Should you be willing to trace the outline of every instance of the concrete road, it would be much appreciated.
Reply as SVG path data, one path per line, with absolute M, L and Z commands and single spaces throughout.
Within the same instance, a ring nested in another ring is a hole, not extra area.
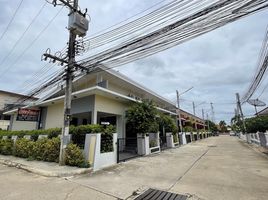
M 57 178 L 47 178 L 28 173 L 17 169 L 0 166 L 0 199 L 89 199 L 134 199 L 132 195 L 134 191 L 143 191 L 149 188 L 155 188 L 177 193 L 194 195 L 192 199 L 216 200 L 219 199 L 229 200 L 268 199 L 268 161 L 267 157 L 255 151 L 239 140 L 235 137 L 225 136 L 220 136 L 206 139 L 175 149 L 165 151 L 160 154 L 136 159 L 118 165 L 112 168 L 106 169 L 90 175 L 71 177 L 67 179 Z

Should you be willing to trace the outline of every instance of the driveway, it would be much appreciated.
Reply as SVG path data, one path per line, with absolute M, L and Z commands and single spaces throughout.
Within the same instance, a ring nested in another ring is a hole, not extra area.
M 182 194 L 190 194 L 197 198 L 210 200 L 221 199 L 227 200 L 250 199 L 268 199 L 268 158 L 250 148 L 236 137 L 226 136 L 219 136 L 206 139 L 175 149 L 165 151 L 160 154 L 136 159 L 126 162 L 109 169 L 103 170 L 91 175 L 86 175 L 73 178 L 70 181 L 81 184 L 120 198 L 125 199 L 129 198 L 135 190 L 142 191 L 148 188 L 154 188 Z

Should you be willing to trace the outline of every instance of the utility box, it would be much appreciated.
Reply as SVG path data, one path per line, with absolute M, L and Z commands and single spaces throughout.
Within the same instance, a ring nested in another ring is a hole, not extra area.
M 68 29 L 74 31 L 74 33 L 81 37 L 85 36 L 88 29 L 89 24 L 89 20 L 87 20 L 84 16 L 77 12 L 73 12 L 69 17 Z

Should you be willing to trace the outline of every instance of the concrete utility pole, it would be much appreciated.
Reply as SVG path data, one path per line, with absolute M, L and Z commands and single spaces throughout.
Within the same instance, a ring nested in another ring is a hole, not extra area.
M 204 113 L 204 109 L 202 107 L 202 117 L 204 125 L 204 131 L 205 129 L 205 122 Z
M 242 110 L 240 99 L 239 93 L 236 93 L 237 105 L 237 109 L 238 113 L 240 113 L 243 125 L 243 130 L 244 128 L 243 132 L 246 133 L 246 127 L 244 117 Z
M 190 88 L 186 90 L 180 94 L 179 94 L 178 90 L 176 90 L 177 100 L 178 110 L 179 120 L 179 124 L 180 132 L 182 133 L 183 132 L 182 127 L 181 117 L 180 106 L 180 97 L 179 99 L 180 95 L 181 95 L 191 90 L 192 89 L 194 88 L 192 87 L 190 87 Z
M 208 132 L 210 128 L 209 125 L 209 117 L 207 112 L 207 120 L 208 130 Z
M 196 108 L 194 101 L 193 103 L 192 101 L 193 107 L 194 118 L 195 117 L 196 117 L 195 107 Z M 197 130 L 197 124 L 196 119 L 194 119 L 195 127 L 196 132 Z
M 212 122 L 216 123 L 215 122 L 215 117 L 214 110 L 213 103 L 210 103 L 211 107 L 212 115 Z
M 179 120 L 179 124 L 180 132 L 182 133 L 183 132 L 182 127 L 181 117 L 180 106 L 179 94 L 178 90 L 176 90 L 177 98 L 178 112 Z
M 44 54 L 45 59 L 50 58 L 54 62 L 58 61 L 62 64 L 67 64 L 65 71 L 65 75 L 66 85 L 65 89 L 64 110 L 64 118 L 61 138 L 60 155 L 59 161 L 60 165 L 65 165 L 65 150 L 67 145 L 70 141 L 69 133 L 69 129 L 71 117 L 71 102 L 72 88 L 73 72 L 74 68 L 79 68 L 83 70 L 88 70 L 88 69 L 75 63 L 76 47 L 76 37 L 77 35 L 81 37 L 85 35 L 88 28 L 88 21 L 85 17 L 86 13 L 82 13 L 78 9 L 78 0 L 69 1 L 59 0 L 53 0 L 52 4 L 55 6 L 60 5 L 56 2 L 58 1 L 65 6 L 70 7 L 69 20 L 69 28 L 68 26 L 69 31 L 68 54 L 68 60 L 65 60 L 59 57 L 54 56 L 48 53 Z

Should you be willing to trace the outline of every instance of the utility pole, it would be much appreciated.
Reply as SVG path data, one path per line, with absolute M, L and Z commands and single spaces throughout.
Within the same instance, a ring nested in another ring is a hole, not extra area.
M 194 119 L 195 125 L 195 129 L 197 132 L 197 125 L 195 117 L 196 117 L 195 107 L 195 103 L 193 102 L 192 101 L 193 107 Z
M 204 127 L 204 131 L 205 129 L 205 122 L 204 113 L 204 109 L 202 107 L 202 116 Z
M 211 104 L 212 117 L 212 122 L 215 123 L 215 117 L 213 104 L 211 101 L 210 106 Z
M 181 117 L 180 102 L 180 97 L 179 99 L 180 95 L 181 95 L 191 90 L 192 89 L 194 88 L 192 87 L 190 87 L 190 88 L 186 90 L 180 94 L 179 94 L 178 90 L 176 90 L 177 100 L 178 110 L 179 120 L 179 124 L 180 132 L 182 133 L 183 132 L 182 127 Z
M 180 133 L 182 133 L 183 132 L 182 127 L 181 117 L 180 106 L 179 94 L 178 90 L 176 90 L 177 98 L 178 112 L 179 119 L 179 123 Z
M 240 99 L 239 93 L 236 93 L 237 105 L 238 114 L 240 111 L 241 119 L 242 117 L 243 128 L 243 132 L 246 133 L 246 129 L 244 117 L 242 110 Z
M 208 130 L 208 132 L 210 128 L 209 125 L 209 117 L 207 112 L 207 120 Z
M 46 61 L 48 57 L 53 62 L 58 62 L 63 65 L 63 64 L 67 64 L 65 71 L 65 84 L 66 84 L 65 88 L 64 111 L 64 118 L 61 139 L 60 153 L 59 162 L 60 165 L 65 165 L 65 150 L 67 145 L 70 141 L 69 133 L 69 129 L 71 117 L 71 102 L 72 88 L 73 72 L 74 68 L 78 68 L 82 70 L 88 70 L 88 69 L 75 63 L 75 57 L 77 49 L 76 48 L 76 39 L 77 35 L 81 37 L 85 36 L 86 32 L 88 29 L 88 21 L 86 18 L 86 12 L 82 13 L 78 8 L 78 0 L 69 1 L 59 0 L 53 0 L 52 4 L 55 6 L 59 5 L 63 5 L 69 7 L 70 11 L 69 15 L 69 25 L 68 27 L 69 31 L 68 54 L 68 60 L 63 59 L 60 57 L 55 56 L 50 54 L 50 52 L 46 52 L 43 56 Z

